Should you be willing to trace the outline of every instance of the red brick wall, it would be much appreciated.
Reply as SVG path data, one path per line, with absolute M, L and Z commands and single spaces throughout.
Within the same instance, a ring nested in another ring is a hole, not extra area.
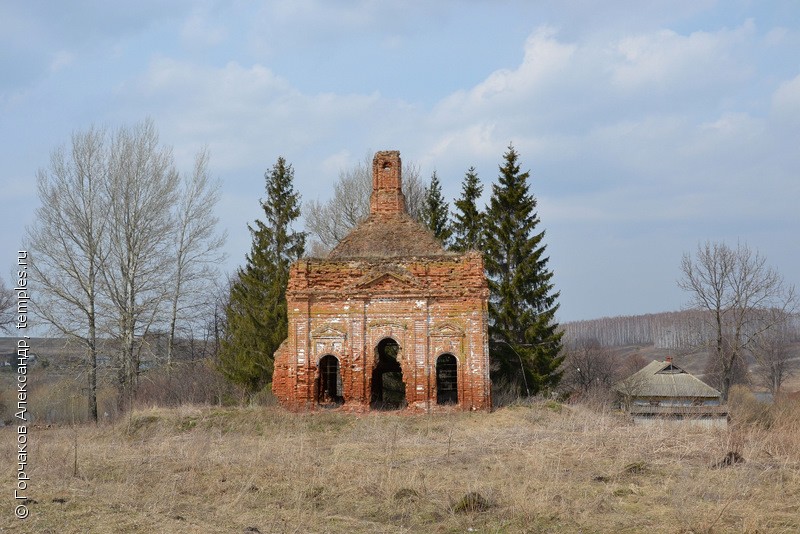
M 384 151 L 376 153 L 373 162 L 373 189 L 370 201 L 370 213 L 384 215 L 406 212 L 405 198 L 402 192 L 401 181 L 401 159 L 398 151 Z
M 369 411 L 372 371 L 376 363 L 376 347 L 383 338 L 390 337 L 400 345 L 398 357 L 403 373 L 409 411 L 436 411 L 444 408 L 436 404 L 436 358 L 443 353 L 453 354 L 458 360 L 458 408 L 465 410 L 491 410 L 488 351 L 487 308 L 488 290 L 480 254 L 474 252 L 461 255 L 444 255 L 435 257 L 379 260 L 302 260 L 293 265 L 287 295 L 289 318 L 289 337 L 276 354 L 273 391 L 282 404 L 291 409 L 314 409 L 317 405 L 318 361 L 327 354 L 335 355 L 340 362 L 345 410 Z

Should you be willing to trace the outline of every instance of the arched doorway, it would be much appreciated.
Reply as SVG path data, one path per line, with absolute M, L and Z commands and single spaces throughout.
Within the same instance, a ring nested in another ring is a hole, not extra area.
M 445 353 L 439 356 L 436 362 L 436 378 L 437 404 L 442 405 L 451 405 L 458 404 L 457 364 L 457 360 L 454 355 Z
M 395 410 L 406 406 L 405 385 L 403 380 L 402 371 L 398 358 L 400 348 L 397 342 L 391 338 L 385 338 L 376 346 L 376 364 L 372 373 L 371 402 L 371 408 L 382 410 Z
M 332 406 L 342 404 L 344 400 L 342 392 L 342 382 L 339 361 L 334 355 L 326 355 L 320 359 L 318 367 L 318 386 L 317 390 L 318 394 L 317 402 L 321 405 Z

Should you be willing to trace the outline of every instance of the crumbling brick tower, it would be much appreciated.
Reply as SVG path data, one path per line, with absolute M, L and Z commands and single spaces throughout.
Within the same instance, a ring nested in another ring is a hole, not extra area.
M 370 215 L 336 246 L 326 259 L 301 259 L 292 266 L 287 292 L 288 314 L 288 337 L 276 353 L 272 390 L 284 407 L 299 410 L 341 406 L 343 410 L 405 409 L 415 411 L 435 411 L 453 407 L 464 410 L 491 410 L 487 323 L 488 288 L 481 255 L 475 251 L 462 254 L 446 252 L 431 232 L 408 215 L 401 187 L 401 162 L 398 151 L 376 152 L 373 163 L 373 189 L 370 201 Z

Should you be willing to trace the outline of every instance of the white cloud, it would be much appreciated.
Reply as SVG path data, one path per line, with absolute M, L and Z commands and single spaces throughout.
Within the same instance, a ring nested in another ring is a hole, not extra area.
M 576 45 L 560 43 L 555 37 L 557 31 L 547 26 L 535 31 L 526 41 L 523 62 L 515 69 L 501 69 L 493 72 L 483 81 L 468 91 L 459 91 L 443 100 L 434 112 L 440 120 L 465 118 L 469 119 L 477 113 L 484 113 L 500 109 L 509 110 L 515 108 L 515 113 L 520 113 L 519 106 L 528 103 L 539 94 L 559 81 L 564 74 L 568 72 L 571 58 L 576 51 Z
M 693 115 L 713 113 L 735 86 L 746 81 L 753 68 L 748 55 L 742 53 L 755 39 L 754 23 L 747 21 L 737 29 L 683 34 L 668 30 L 657 30 L 621 38 L 600 34 L 590 35 L 580 40 L 564 41 L 552 27 L 543 26 L 534 31 L 525 42 L 523 59 L 516 67 L 496 70 L 472 88 L 458 91 L 445 98 L 434 108 L 430 118 L 431 129 L 440 132 L 431 142 L 433 154 L 443 154 L 448 147 L 471 145 L 478 153 L 514 142 L 521 148 L 531 150 L 537 158 L 554 161 L 581 155 L 579 151 L 587 151 L 607 162 L 616 153 L 633 170 L 649 168 L 666 156 L 668 150 L 678 150 L 692 130 Z M 729 99 L 728 106 L 735 107 L 738 103 Z M 637 153 L 632 146 L 643 148 Z M 599 140 L 602 150 L 595 145 Z
M 777 27 L 773 28 L 766 33 L 764 40 L 766 45 L 776 47 L 780 46 L 785 43 L 790 36 L 790 33 L 788 29 L 784 27 Z
M 161 57 L 153 60 L 148 70 L 139 80 L 129 83 L 126 89 L 126 98 L 158 107 L 158 121 L 163 133 L 193 146 L 192 150 L 204 143 L 209 143 L 216 168 L 225 169 L 239 169 L 251 162 L 261 160 L 266 164 L 273 155 L 299 153 L 313 146 L 330 144 L 335 139 L 334 151 L 341 151 L 346 131 L 367 128 L 383 121 L 381 114 L 393 121 L 402 110 L 388 108 L 378 94 L 354 95 L 326 93 L 305 94 L 297 90 L 285 79 L 261 64 L 246 66 L 231 62 L 220 68 Z M 325 167 L 321 154 L 314 167 Z M 355 133 L 360 138 L 365 137 L 365 131 Z M 359 144 L 347 145 L 357 150 Z
M 576 49 L 575 45 L 562 44 L 555 39 L 556 30 L 546 27 L 538 30 L 529 37 L 525 45 L 525 52 L 523 61 L 519 68 L 513 71 L 503 70 L 497 71 L 491 75 L 471 92 L 471 102 L 477 102 L 500 98 L 528 97 L 535 93 L 537 89 L 557 80 L 558 76 L 569 68 L 570 59 Z
M 800 123 L 800 74 L 794 78 L 780 84 L 772 97 L 772 111 L 775 117 L 782 121 Z
M 325 0 L 294 0 L 290 2 L 264 2 L 253 18 L 252 32 L 249 37 L 251 47 L 258 56 L 271 57 L 285 53 L 292 54 L 299 50 L 332 46 L 357 38 L 369 38 L 369 47 L 375 44 L 371 37 L 378 36 L 377 42 L 388 48 L 396 48 L 403 40 L 403 35 L 411 25 L 419 24 L 419 17 L 441 10 L 437 3 L 421 2 L 412 6 L 407 2 L 376 2 L 369 0 L 345 2 L 333 2 Z
M 486 122 L 469 125 L 461 129 L 447 131 L 434 140 L 432 146 L 424 156 L 423 164 L 433 165 L 445 157 L 460 159 L 467 161 L 471 158 L 492 158 L 501 153 L 504 148 L 503 144 L 497 140 L 495 134 L 496 124 L 492 122 Z
M 50 72 L 56 72 L 65 68 L 73 64 L 75 60 L 75 55 L 68 51 L 64 50 L 60 50 L 54 54 L 52 60 L 50 64 Z
M 753 24 L 748 22 L 737 29 L 681 34 L 659 30 L 638 34 L 638 40 L 588 38 L 567 43 L 548 27 L 538 30 L 527 40 L 524 59 L 515 67 L 497 70 L 474 86 L 444 98 L 429 117 L 424 145 L 430 147 L 424 161 L 436 165 L 442 177 L 460 178 L 468 165 L 477 164 L 485 185 L 494 180 L 496 165 L 511 140 L 534 175 L 533 192 L 539 196 L 542 221 L 550 236 L 566 233 L 572 246 L 582 250 L 615 235 L 621 254 L 638 249 L 637 268 L 656 273 L 670 285 L 675 269 L 663 263 L 704 238 L 735 239 L 777 223 L 797 225 L 796 208 L 791 207 L 800 192 L 800 184 L 786 172 L 793 166 L 795 138 L 778 121 L 764 115 L 765 102 L 742 98 L 743 89 L 750 88 L 756 63 L 748 49 L 758 46 Z M 800 77 L 782 84 L 772 99 L 772 116 L 800 117 Z M 585 256 L 563 246 L 558 269 Z M 444 172 L 442 162 L 448 160 L 462 163 Z M 631 285 L 635 272 L 613 283 Z M 597 277 L 574 268 L 576 277 L 590 279 Z M 571 307 L 583 306 L 579 296 L 566 304 Z M 647 285 L 652 297 L 660 292 Z M 623 45 L 627 57 L 616 48 Z
M 324 173 L 329 176 L 338 176 L 339 172 L 350 167 L 355 163 L 350 152 L 347 150 L 340 150 L 324 159 L 321 164 L 321 167 Z
M 721 81 L 740 79 L 750 74 L 750 69 L 733 55 L 734 47 L 753 38 L 755 29 L 752 21 L 747 21 L 743 26 L 733 31 L 723 30 L 716 32 L 697 31 L 685 36 L 671 30 L 665 30 L 622 38 L 611 46 L 615 62 L 610 66 L 614 85 L 625 91 L 640 90 L 654 90 L 661 91 L 677 88 L 682 85 L 691 90 Z
M 204 100 L 220 97 L 233 102 L 243 100 L 247 103 L 251 103 L 253 98 L 264 97 L 270 94 L 292 92 L 291 85 L 262 65 L 255 65 L 247 69 L 234 61 L 227 63 L 223 68 L 218 68 L 181 61 L 165 57 L 158 57 L 153 60 L 141 83 L 141 88 L 150 93 L 168 93 L 173 97 L 193 97 Z
M 181 30 L 181 37 L 185 44 L 191 47 L 207 47 L 216 45 L 224 41 L 228 34 L 227 29 L 222 26 L 213 24 L 210 20 L 209 12 L 203 9 L 196 9 L 185 21 Z

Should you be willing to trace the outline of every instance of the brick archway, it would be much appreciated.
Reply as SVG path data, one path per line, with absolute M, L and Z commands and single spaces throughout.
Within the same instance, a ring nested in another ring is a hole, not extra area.
M 404 409 L 407 403 L 406 394 L 406 386 L 403 375 L 403 368 L 400 355 L 402 350 L 400 345 L 394 338 L 387 336 L 382 339 L 376 344 L 374 362 L 372 370 L 370 403 L 371 409 L 386 410 Z

